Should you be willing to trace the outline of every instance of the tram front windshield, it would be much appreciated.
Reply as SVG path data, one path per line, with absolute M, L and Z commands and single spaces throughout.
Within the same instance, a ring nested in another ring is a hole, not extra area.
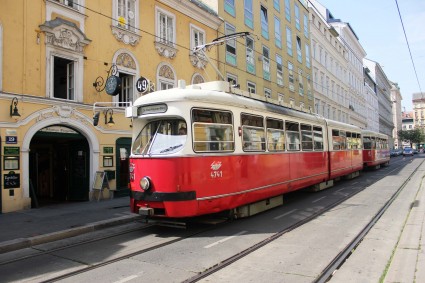
M 166 155 L 175 153 L 182 149 L 187 137 L 187 131 L 186 122 L 181 119 L 168 119 L 166 120 L 158 120 L 150 122 L 145 126 L 134 141 L 132 147 L 132 153 L 135 155 Z

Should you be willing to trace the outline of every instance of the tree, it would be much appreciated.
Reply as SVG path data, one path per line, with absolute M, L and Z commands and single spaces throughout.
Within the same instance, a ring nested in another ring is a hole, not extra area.
M 422 132 L 419 128 L 416 128 L 412 130 L 399 130 L 398 133 L 398 137 L 402 140 L 410 143 L 410 146 L 411 148 L 413 143 L 420 144 L 424 139 L 425 138 L 423 133 Z

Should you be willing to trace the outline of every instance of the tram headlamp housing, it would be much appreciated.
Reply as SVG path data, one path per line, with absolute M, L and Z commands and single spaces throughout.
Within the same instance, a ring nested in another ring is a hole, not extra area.
M 150 189 L 151 185 L 151 181 L 149 177 L 143 177 L 140 181 L 140 186 L 142 189 L 142 190 L 146 191 Z

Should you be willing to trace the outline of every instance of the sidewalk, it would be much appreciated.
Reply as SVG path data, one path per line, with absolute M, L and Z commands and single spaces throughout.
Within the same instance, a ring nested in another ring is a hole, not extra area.
M 122 197 L 108 200 L 84 202 L 64 203 L 46 206 L 40 208 L 8 213 L 0 214 L 0 254 L 7 252 L 69 237 L 78 235 L 110 226 L 133 221 L 140 218 L 140 216 L 130 213 L 129 202 L 129 197 Z

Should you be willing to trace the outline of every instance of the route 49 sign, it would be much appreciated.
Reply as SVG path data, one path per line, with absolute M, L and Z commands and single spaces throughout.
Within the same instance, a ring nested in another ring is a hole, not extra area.
M 137 80 L 136 84 L 136 88 L 138 91 L 139 92 L 144 93 L 149 90 L 150 86 L 150 81 L 147 79 L 143 77 L 141 77 Z

